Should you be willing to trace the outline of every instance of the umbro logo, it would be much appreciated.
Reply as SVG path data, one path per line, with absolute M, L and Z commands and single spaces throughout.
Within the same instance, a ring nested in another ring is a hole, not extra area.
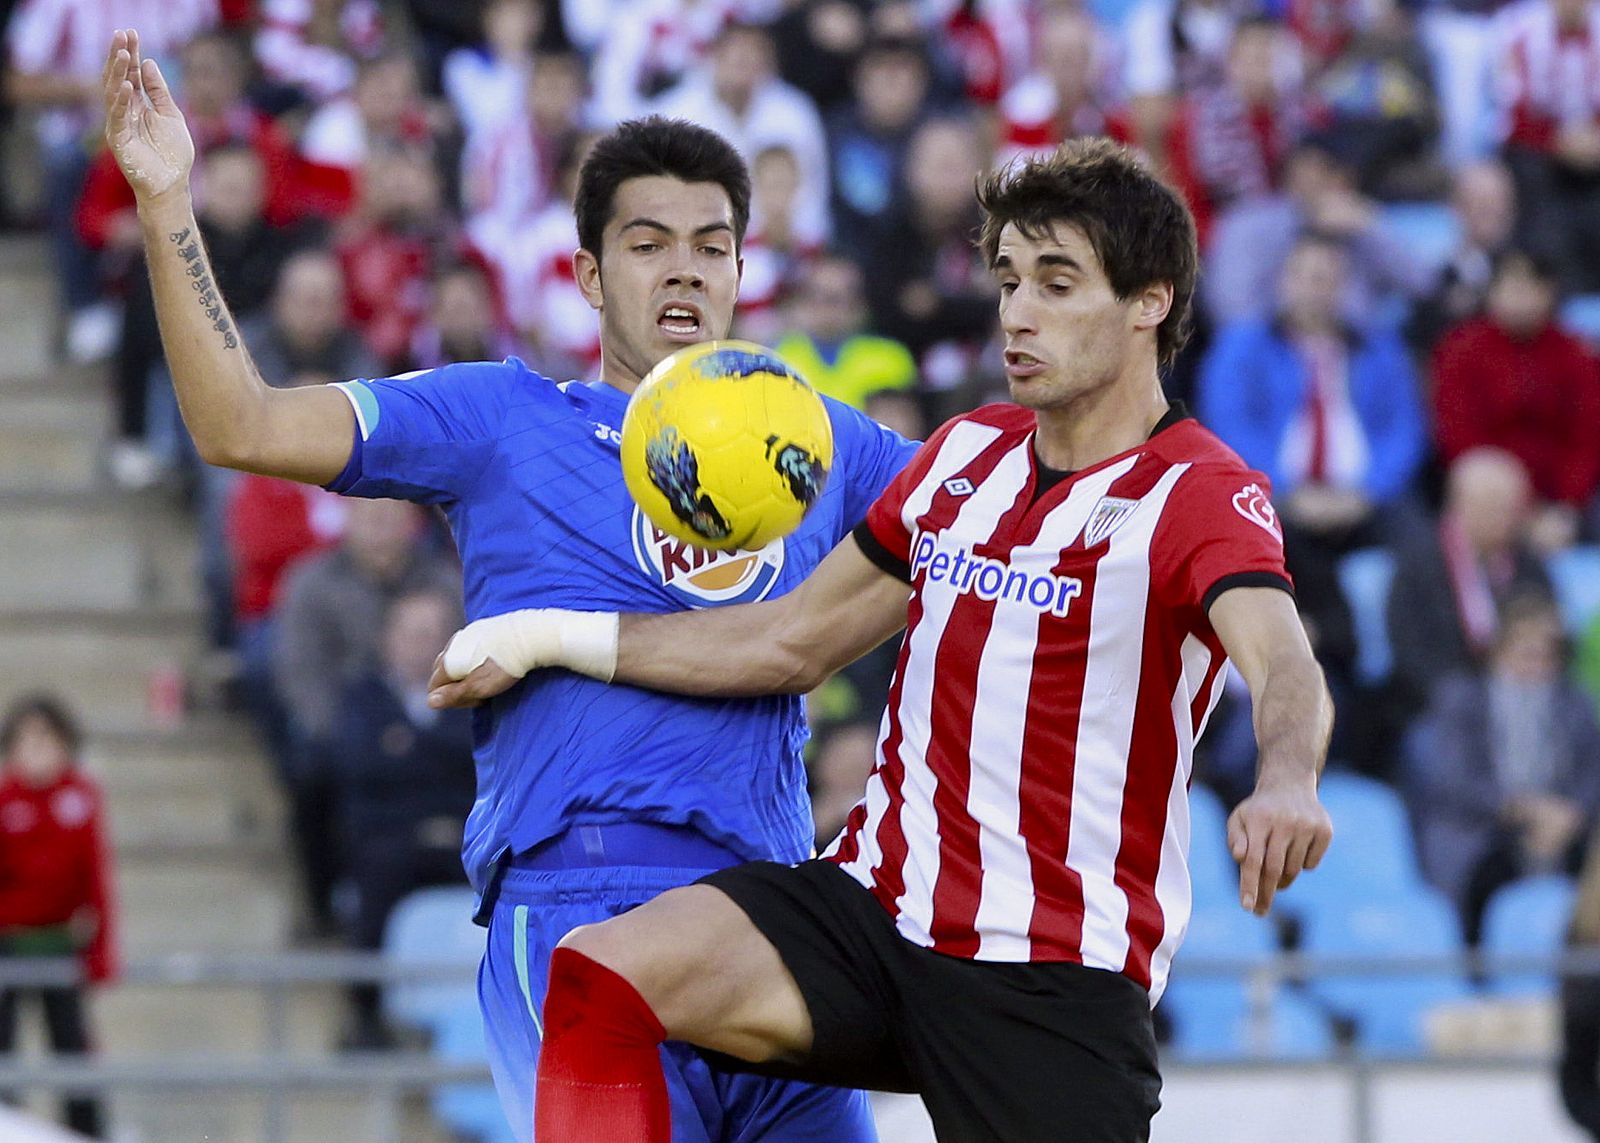
M 946 480 L 943 484 L 944 491 L 953 496 L 966 496 L 971 494 L 975 489 L 973 484 L 966 477 L 957 477 Z

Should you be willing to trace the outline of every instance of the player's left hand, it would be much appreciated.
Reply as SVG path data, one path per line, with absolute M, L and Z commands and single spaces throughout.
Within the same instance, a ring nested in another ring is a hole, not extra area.
M 507 690 L 519 681 L 517 677 L 505 670 L 491 658 L 485 660 L 462 678 L 454 678 L 445 668 L 445 652 L 437 657 L 429 682 L 429 705 L 436 709 L 465 708 L 475 707 Z
M 1316 868 L 1332 840 L 1332 824 L 1326 809 L 1320 804 L 1313 785 L 1297 783 L 1259 787 L 1235 808 L 1228 821 L 1228 840 L 1230 849 L 1241 870 L 1240 891 L 1241 906 L 1259 916 L 1267 915 L 1277 890 L 1287 888 L 1303 870 Z

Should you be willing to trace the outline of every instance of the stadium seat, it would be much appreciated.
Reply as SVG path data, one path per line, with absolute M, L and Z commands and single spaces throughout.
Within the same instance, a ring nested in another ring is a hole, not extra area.
M 1191 788 L 1189 799 L 1191 826 L 1189 864 L 1195 910 L 1236 903 L 1239 877 L 1237 868 L 1228 849 L 1226 831 L 1227 811 L 1220 797 L 1208 787 L 1196 782 Z
M 1265 1027 L 1256 1027 L 1251 982 L 1247 975 L 1185 975 L 1184 962 L 1215 959 L 1243 962 L 1244 967 L 1263 965 L 1276 954 L 1277 944 L 1272 922 L 1245 913 L 1234 901 L 1197 909 L 1174 967 L 1173 977 L 1160 1003 L 1163 1011 L 1171 1017 L 1173 1030 L 1172 1051 L 1186 1060 L 1220 1060 L 1262 1055 L 1313 1059 L 1331 1054 L 1334 1044 L 1327 1020 L 1304 999 L 1280 986 L 1271 1001 Z
M 1434 271 L 1442 268 L 1461 240 L 1459 221 L 1450 207 L 1442 203 L 1417 202 L 1389 204 L 1381 208 L 1380 217 L 1383 229 L 1419 263 Z
M 1392 655 L 1387 631 L 1386 610 L 1395 568 L 1393 556 L 1386 548 L 1367 548 L 1348 554 L 1338 565 L 1339 582 L 1351 608 L 1357 641 L 1357 671 L 1362 681 L 1371 684 L 1380 683 L 1389 676 L 1392 665 Z
M 1283 910 L 1304 919 L 1329 905 L 1339 908 L 1358 901 L 1408 899 L 1426 888 L 1417 859 L 1410 819 L 1399 793 L 1379 781 L 1342 771 L 1329 771 L 1323 775 L 1319 795 L 1331 818 L 1336 839 L 1317 869 L 1306 872 L 1279 897 Z
M 476 895 L 466 887 L 436 887 L 415 891 L 404 898 L 391 914 L 385 930 L 383 952 L 394 964 L 462 967 L 461 979 L 428 980 L 394 985 L 384 990 L 386 1012 L 395 1022 L 431 1031 L 452 1011 L 476 1008 L 476 988 L 471 971 L 481 960 L 485 947 L 486 931 L 472 922 Z
M 1553 874 L 1522 879 L 1502 887 L 1490 898 L 1485 915 L 1481 949 L 1487 954 L 1528 954 L 1559 955 L 1565 947 L 1565 935 L 1577 894 L 1576 883 L 1569 877 Z M 1521 971 L 1491 974 L 1487 982 L 1488 991 L 1503 996 L 1554 996 L 1557 986 L 1555 974 L 1550 972 Z
M 1600 614 L 1600 546 L 1581 546 L 1571 548 L 1552 557 L 1548 565 L 1567 632 L 1575 635 L 1586 629 Z
M 1441 894 L 1424 887 L 1408 897 L 1332 902 L 1303 918 L 1300 949 L 1311 956 L 1354 956 L 1391 955 L 1401 957 L 1459 954 L 1463 948 L 1455 910 Z M 1357 1044 L 1365 1051 L 1395 1054 L 1416 1054 L 1425 1051 L 1423 1020 L 1429 1009 L 1464 998 L 1469 992 L 1459 973 L 1384 972 L 1380 969 L 1358 975 L 1330 974 L 1312 978 L 1306 987 L 1331 1012 L 1353 1020 Z
M 1575 296 L 1567 300 L 1562 307 L 1560 315 L 1561 321 L 1571 332 L 1595 345 L 1600 346 L 1600 294 L 1587 294 Z
M 515 1138 L 491 1084 L 447 1084 L 437 1089 L 432 1098 L 433 1112 L 440 1122 L 457 1135 L 474 1143 L 515 1143 Z M 441 1014 L 434 1043 L 435 1054 L 443 1061 L 451 1063 L 479 1063 L 488 1061 L 481 1015 L 475 1001 L 470 1006 L 452 1009 Z

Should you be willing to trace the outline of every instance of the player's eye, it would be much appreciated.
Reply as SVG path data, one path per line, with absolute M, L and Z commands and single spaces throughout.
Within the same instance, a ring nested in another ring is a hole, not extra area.
M 634 244 L 632 248 L 635 252 L 642 253 L 651 253 L 661 248 L 658 243 L 650 242 L 642 242 Z
M 1052 282 L 1047 287 L 1050 292 L 1057 296 L 1065 295 L 1070 292 L 1071 287 L 1070 283 L 1062 282 Z
M 717 245 L 706 245 L 701 248 L 702 253 L 718 257 L 726 256 L 727 252 L 726 249 Z
M 1015 291 L 1018 285 L 1017 281 L 1002 281 L 999 287 L 1001 294 L 1008 296 Z

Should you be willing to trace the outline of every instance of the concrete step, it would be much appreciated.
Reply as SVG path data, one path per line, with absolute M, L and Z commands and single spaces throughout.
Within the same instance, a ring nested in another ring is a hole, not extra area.
M 190 607 L 198 604 L 197 543 L 191 521 L 157 497 L 78 491 L 63 493 L 0 493 L 0 532 L 7 540 L 0 548 L 0 610 L 68 608 L 90 611 Z
M 100 990 L 94 995 L 95 1016 L 103 1050 L 108 1058 L 240 1059 L 266 1055 L 273 1052 L 270 999 L 261 986 L 118 984 Z M 332 985 L 300 985 L 289 991 L 282 1016 L 286 1047 L 294 1056 L 323 1056 L 334 1050 L 347 1019 L 347 1002 L 342 990 Z
M 151 710 L 152 679 L 183 668 L 197 657 L 201 642 L 198 616 L 191 610 L 148 610 L 125 614 L 72 609 L 0 611 L 0 677 L 6 680 L 2 693 L 8 696 L 27 691 L 43 691 L 58 694 L 73 708 L 92 737 L 107 731 L 160 730 L 164 715 Z
M 177 860 L 170 851 L 155 855 L 153 860 L 137 860 L 130 853 L 120 856 L 116 877 L 121 903 L 124 953 L 131 958 L 160 955 L 174 950 L 264 952 L 281 949 L 288 943 L 294 910 L 285 861 L 267 861 L 267 854 L 238 846 L 203 852 L 193 860 Z
M 435 1123 L 421 1098 L 407 1098 L 402 1106 L 399 1138 L 390 1140 L 381 1136 L 382 1115 L 373 1097 L 353 1093 L 345 1095 L 298 1093 L 292 1096 L 285 1118 L 285 1136 L 270 1138 L 265 1103 L 258 1097 L 208 1092 L 170 1096 L 135 1093 L 118 1097 L 113 1104 L 113 1117 L 140 1143 L 329 1143 L 334 1140 L 349 1140 L 364 1143 L 459 1143 Z
M 3 368 L 10 372 L 43 372 L 53 360 L 53 342 L 58 323 L 59 295 L 54 274 L 49 264 L 48 245 L 40 235 L 0 236 L 0 335 L 6 348 Z
M 95 491 L 99 486 L 99 460 L 110 425 L 109 398 L 103 393 L 74 391 L 42 392 L 29 388 L 4 392 L 4 409 L 0 416 L 0 491 Z

